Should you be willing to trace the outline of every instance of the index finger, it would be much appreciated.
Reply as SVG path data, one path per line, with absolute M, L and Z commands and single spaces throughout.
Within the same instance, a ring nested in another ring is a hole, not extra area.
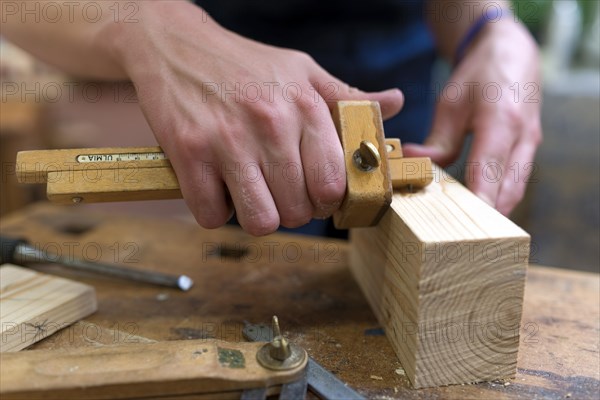
M 535 142 L 528 140 L 519 140 L 514 148 L 507 165 L 511 170 L 515 168 L 515 173 L 507 174 L 502 183 L 496 204 L 498 211 L 507 216 L 524 196 L 527 184 L 532 177 L 530 175 L 534 170 L 533 162 L 537 147 Z
M 486 123 L 475 130 L 471 149 L 467 161 L 465 177 L 465 181 L 468 188 L 478 196 L 492 206 L 496 207 L 499 195 L 503 182 L 506 178 L 507 168 L 511 153 L 515 144 L 515 136 L 507 126 L 492 119 L 488 119 Z

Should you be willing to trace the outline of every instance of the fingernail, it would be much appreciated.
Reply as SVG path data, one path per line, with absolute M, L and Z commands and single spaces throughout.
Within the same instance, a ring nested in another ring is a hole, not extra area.
M 229 217 L 227 218 L 227 222 L 231 221 L 232 217 L 233 218 L 235 214 L 235 208 L 232 207 L 229 214 Z

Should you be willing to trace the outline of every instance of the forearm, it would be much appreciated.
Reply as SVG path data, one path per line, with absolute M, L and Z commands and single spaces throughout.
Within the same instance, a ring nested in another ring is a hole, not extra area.
M 124 57 L 128 48 L 141 45 L 132 42 L 129 32 L 138 29 L 148 20 L 157 19 L 156 15 L 164 14 L 166 2 L 171 9 L 179 7 L 191 7 L 185 0 L 164 2 L 142 0 L 134 1 L 100 1 L 64 2 L 45 1 L 37 2 L 19 2 L 0 0 L 2 25 L 2 34 L 11 41 L 42 60 L 58 67 L 69 73 L 89 78 L 113 80 L 129 79 Z
M 429 0 L 426 11 L 427 19 L 435 39 L 438 50 L 443 57 L 453 63 L 456 62 L 455 57 L 456 50 L 468 31 L 487 9 L 492 14 L 497 10 L 501 10 L 503 16 L 506 16 L 510 9 L 510 5 L 508 1 L 502 0 L 464 0 L 448 2 L 447 0 Z M 494 24 L 499 21 L 494 20 Z

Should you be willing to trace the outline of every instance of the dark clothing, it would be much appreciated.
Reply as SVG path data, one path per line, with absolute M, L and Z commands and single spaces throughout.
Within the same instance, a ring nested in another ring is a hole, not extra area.
M 197 0 L 196 3 L 202 7 L 221 25 L 242 35 L 272 45 L 300 50 L 309 54 L 323 67 L 332 74 L 350 85 L 366 91 L 375 91 L 398 87 L 405 93 L 406 102 L 403 111 L 385 125 L 386 137 L 400 137 L 404 142 L 421 142 L 428 131 L 432 114 L 433 97 L 430 91 L 430 80 L 431 68 L 435 57 L 433 41 L 424 21 L 424 1 L 406 0 L 237 0 Z

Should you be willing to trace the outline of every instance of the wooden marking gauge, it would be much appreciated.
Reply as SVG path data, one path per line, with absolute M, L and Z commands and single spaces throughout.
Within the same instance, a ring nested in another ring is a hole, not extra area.
M 170 162 L 160 147 L 137 147 L 133 148 L 109 148 L 26 151 L 17 154 L 17 178 L 24 183 L 47 183 L 47 196 L 53 202 L 66 204 L 120 201 L 171 199 L 182 197 L 178 181 Z M 363 227 L 376 225 L 391 203 L 393 189 L 409 186 L 420 188 L 429 184 L 434 176 L 430 158 L 404 158 L 399 139 L 385 139 L 380 109 L 378 102 L 362 101 L 340 101 L 334 108 L 332 114 L 344 151 L 347 180 L 347 194 L 340 209 L 334 216 L 334 222 L 337 228 Z
M 17 353 L 4 353 L 0 356 L 3 364 L 8 367 L 0 369 L 0 391 L 3 399 L 120 399 L 161 398 L 168 396 L 201 399 L 240 399 L 244 392 L 257 389 L 266 395 L 252 398 L 263 399 L 269 394 L 279 393 L 284 385 L 300 379 L 306 369 L 306 358 L 295 367 L 284 370 L 274 370 L 263 367 L 255 356 L 266 343 L 250 342 L 231 343 L 217 340 L 197 339 L 151 343 L 137 343 L 77 348 L 72 349 L 34 350 Z
M 529 235 L 457 182 L 445 175 L 426 158 L 403 158 L 399 140 L 385 140 L 379 104 L 372 102 L 343 102 L 335 104 L 331 114 L 343 147 L 347 181 L 346 197 L 333 220 L 338 228 L 352 228 L 349 260 L 350 268 L 390 341 L 409 379 L 416 388 L 504 379 L 515 376 L 520 338 L 523 297 L 530 245 Z M 62 203 L 176 198 L 181 196 L 179 185 L 168 159 L 159 147 L 64 150 L 19 153 L 17 160 L 17 174 L 22 182 L 47 182 L 49 199 Z M 410 185 L 421 190 L 412 193 L 392 190 Z M 432 183 L 434 173 L 442 178 Z

